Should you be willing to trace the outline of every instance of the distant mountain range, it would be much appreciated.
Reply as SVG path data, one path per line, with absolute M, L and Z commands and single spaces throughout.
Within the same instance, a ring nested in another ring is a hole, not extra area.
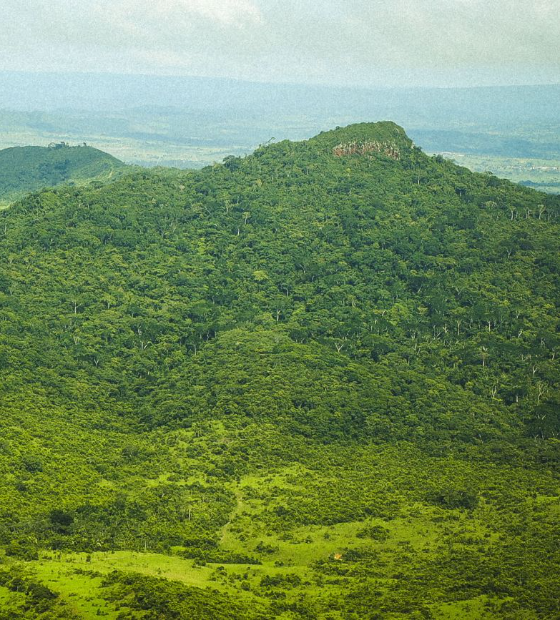
M 436 119 L 440 125 L 464 119 L 468 122 L 487 122 L 502 126 L 520 122 L 559 122 L 560 85 L 479 87 L 475 88 L 395 88 L 377 89 L 274 83 L 257 83 L 221 78 L 179 77 L 143 75 L 77 74 L 0 72 L 0 108 L 25 111 L 79 110 L 92 112 L 113 111 L 144 107 L 173 108 L 198 112 L 234 111 L 258 114 L 302 114 L 321 117 L 354 115 L 363 118 L 389 118 L 408 125 L 432 124 Z

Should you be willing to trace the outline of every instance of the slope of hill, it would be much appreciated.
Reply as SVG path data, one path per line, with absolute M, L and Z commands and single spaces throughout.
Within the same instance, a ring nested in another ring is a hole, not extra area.
M 0 568 L 0 606 L 10 618 L 62 617 L 161 618 L 553 618 L 557 616 L 558 432 L 558 267 L 560 199 L 424 155 L 397 125 L 388 122 L 339 128 L 302 143 L 281 142 L 197 172 L 138 171 L 101 187 L 49 189 L 27 197 L 0 215 L 0 365 L 1 369 L 0 542 L 5 551 Z
M 72 184 L 79 185 L 93 181 L 101 181 L 106 182 L 118 176 L 127 166 L 112 156 L 97 149 L 87 146 L 70 146 L 65 143 L 59 143 L 46 147 L 29 146 L 8 148 L 0 151 L 0 205 L 9 203 L 32 191 L 63 184 Z

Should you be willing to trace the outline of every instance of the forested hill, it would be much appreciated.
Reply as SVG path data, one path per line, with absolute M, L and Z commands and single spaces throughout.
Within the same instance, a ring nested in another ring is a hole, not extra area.
M 474 395 L 499 418 L 501 411 L 517 411 L 512 420 L 537 423 L 537 412 L 554 396 L 552 362 L 557 348 L 558 199 L 424 155 L 395 124 L 382 123 L 337 129 L 302 143 L 283 142 L 263 147 L 247 158 L 226 158 L 225 163 L 196 173 L 139 173 L 98 189 L 64 189 L 35 194 L 4 214 L 3 254 L 11 259 L 4 274 L 5 303 L 13 307 L 19 341 L 6 356 L 17 372 L 33 369 L 33 375 L 21 377 L 22 383 L 53 382 L 59 395 L 78 382 L 128 403 L 138 399 L 147 419 L 161 421 L 180 414 L 183 392 L 174 398 L 176 412 L 168 412 L 157 400 L 168 391 L 175 371 L 180 376 L 195 363 L 195 352 L 216 350 L 223 335 L 235 328 L 254 334 L 272 330 L 297 347 L 318 346 L 378 372 L 380 364 L 438 378 L 460 388 L 456 394 Z M 24 283 L 31 277 L 40 284 L 31 291 Z M 536 400 L 540 384 L 545 392 Z
M 130 619 L 150 599 L 164 617 L 193 617 L 190 603 L 208 611 L 198 617 L 556 617 L 555 553 L 558 486 L 551 463 L 558 454 L 559 199 L 426 155 L 393 123 L 362 124 L 327 132 L 301 143 L 277 142 L 196 172 L 137 171 L 101 187 L 63 187 L 32 194 L 0 214 L 0 361 L 3 441 L 0 447 L 1 482 L 0 543 L 7 545 L 9 561 L 27 560 L 28 580 L 54 579 L 52 608 L 64 607 L 65 586 L 56 591 L 55 567 L 37 561 L 37 549 L 170 553 L 183 568 L 172 568 L 161 559 L 159 578 L 115 574 L 101 583 L 99 575 L 120 566 L 95 553 L 92 561 L 96 571 L 81 579 L 104 608 L 125 597 Z M 187 599 L 177 588 L 161 584 L 168 574 L 194 574 L 185 583 L 215 586 L 247 607 L 244 612 L 228 599 Z M 157 575 L 141 558 L 122 569 Z
M 0 206 L 21 197 L 29 192 L 66 183 L 81 184 L 94 180 L 107 181 L 115 177 L 127 167 L 121 161 L 102 151 L 88 146 L 70 146 L 65 143 L 58 143 L 45 147 L 32 146 L 7 148 L 0 151 Z

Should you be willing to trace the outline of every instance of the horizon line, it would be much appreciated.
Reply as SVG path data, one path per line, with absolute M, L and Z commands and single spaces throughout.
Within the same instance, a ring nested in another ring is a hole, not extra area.
M 458 85 L 447 86 L 425 85 L 406 86 L 394 85 L 368 85 L 331 83 L 323 82 L 300 82 L 266 81 L 224 76 L 205 76 L 186 74 L 132 72 L 86 71 L 27 70 L 13 69 L 0 69 L 0 75 L 16 74 L 30 76 L 69 76 L 126 77 L 135 77 L 165 79 L 184 79 L 205 81 L 225 81 L 251 85 L 258 85 L 313 88 L 324 89 L 345 89 L 369 91 L 437 90 L 469 90 L 504 89 L 560 86 L 560 80 L 556 82 L 545 82 L 514 84 Z

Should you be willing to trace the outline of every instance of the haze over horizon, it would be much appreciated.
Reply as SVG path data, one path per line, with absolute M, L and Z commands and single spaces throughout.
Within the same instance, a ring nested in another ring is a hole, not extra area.
M 485 3 L 480 0 L 418 0 L 323 2 L 255 0 L 94 0 L 3 0 L 0 12 L 6 26 L 0 31 L 0 148 L 31 145 L 44 146 L 52 142 L 87 143 L 130 163 L 151 166 L 204 167 L 229 155 L 244 156 L 271 139 L 303 140 L 331 128 L 366 121 L 392 120 L 405 128 L 413 140 L 428 152 L 470 155 L 478 158 L 462 162 L 478 170 L 487 170 L 516 181 L 537 183 L 548 191 L 558 190 L 557 164 L 560 129 L 560 58 L 556 51 L 560 33 L 560 0 L 538 0 L 527 6 L 518 1 Z
M 0 34 L 0 71 L 131 74 L 220 77 L 257 82 L 323 84 L 332 86 L 395 87 L 460 87 L 560 83 L 560 58 L 556 51 L 560 34 L 560 0 L 537 0 L 529 5 L 518 0 L 487 3 L 480 0 L 395 0 L 388 9 L 386 3 L 351 0 L 342 4 L 329 0 L 318 6 L 309 2 L 250 0 L 99 0 L 92 5 L 84 0 L 4 0 L 2 11 L 5 27 Z

